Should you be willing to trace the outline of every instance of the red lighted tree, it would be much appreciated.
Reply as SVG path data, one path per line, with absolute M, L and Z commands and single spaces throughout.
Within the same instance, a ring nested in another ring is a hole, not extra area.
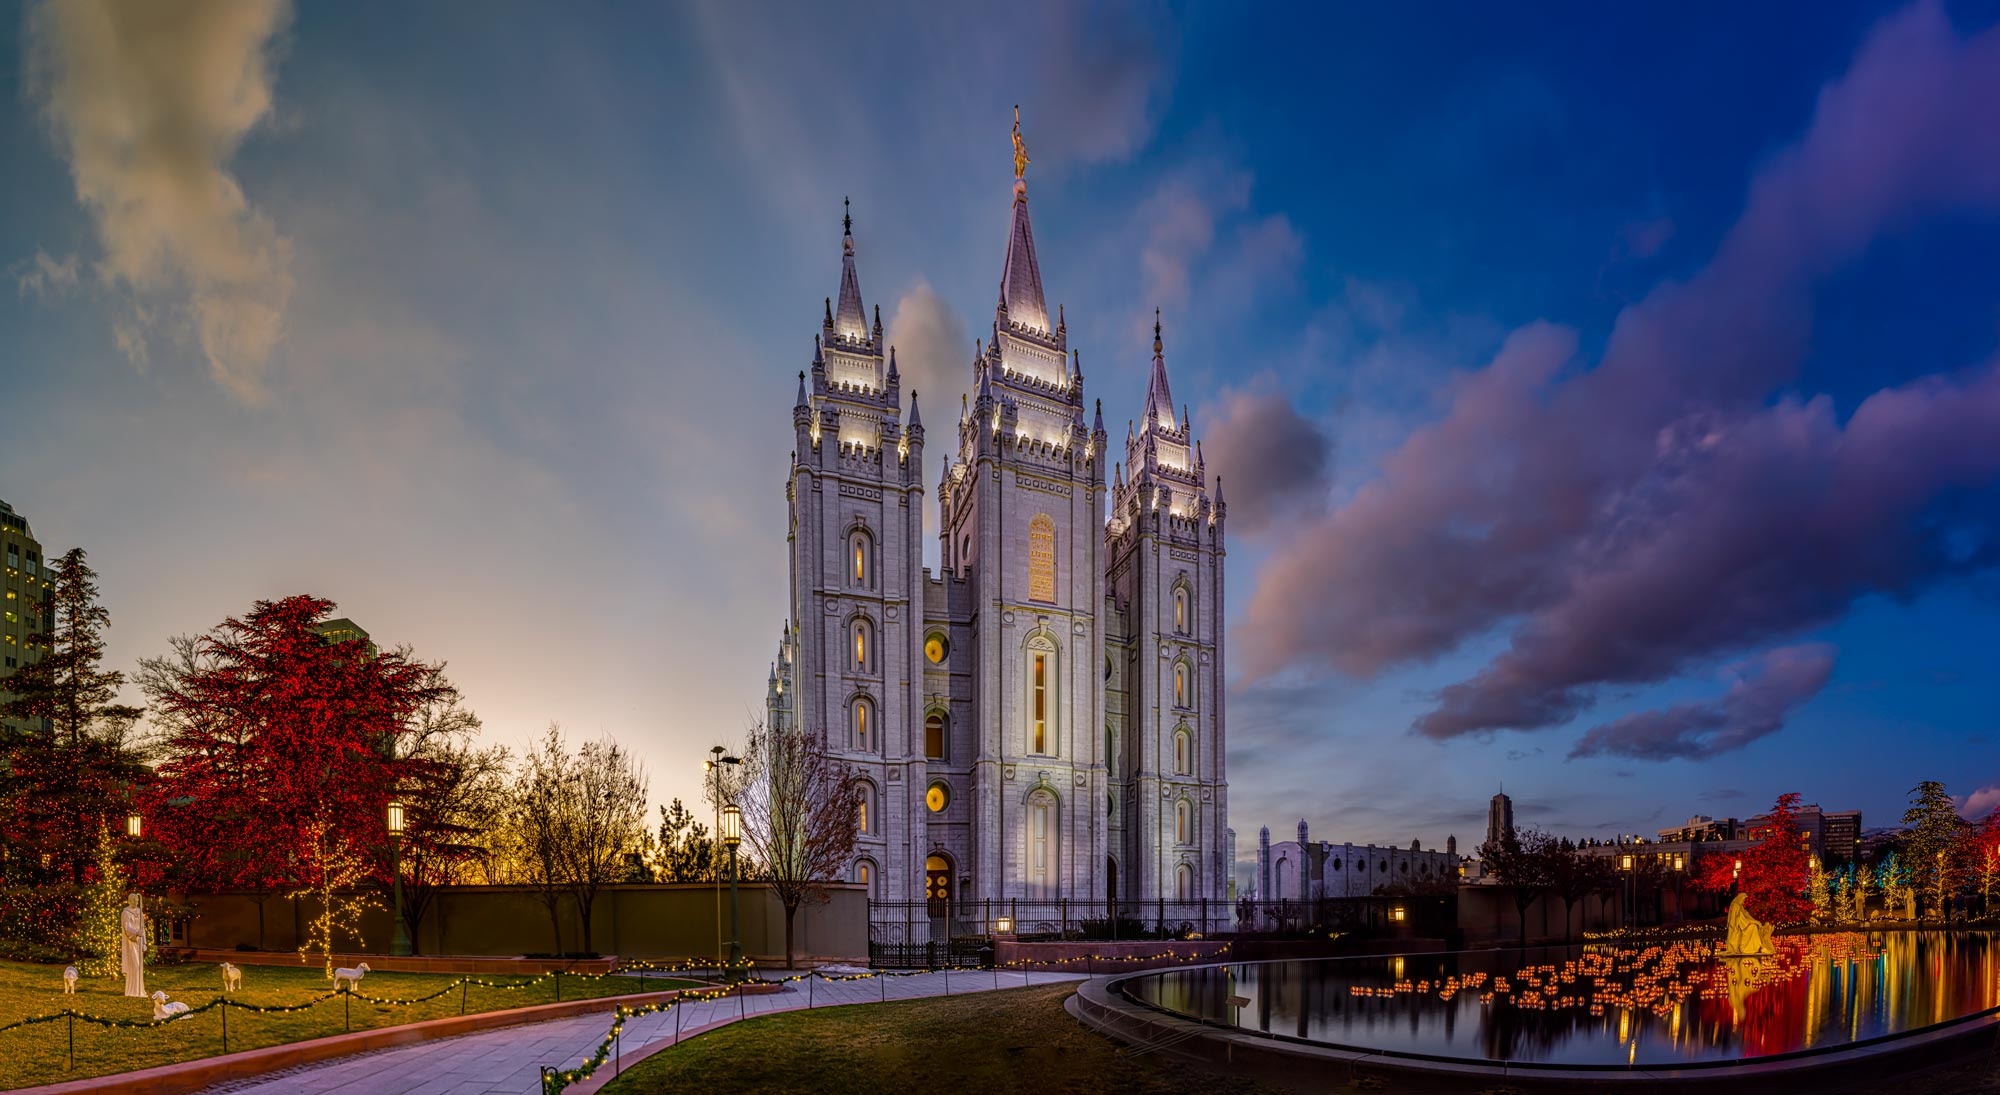
M 1746 895 L 1746 909 L 1756 918 L 1776 925 L 1806 922 L 1812 913 L 1810 861 L 1796 817 L 1800 794 L 1790 792 L 1779 796 L 1764 824 L 1764 838 L 1738 855 L 1703 856 L 1694 884 L 1719 894 L 1735 889 Z
M 320 597 L 296 596 L 277 601 L 258 601 L 246 616 L 226 620 L 197 643 L 199 657 L 153 698 L 167 714 L 154 806 L 154 830 L 173 856 L 211 886 L 285 885 L 318 899 L 320 908 L 301 951 L 330 956 L 337 932 L 353 930 L 356 908 L 342 893 L 377 871 L 386 838 L 384 810 L 398 783 L 398 741 L 410 735 L 412 718 L 446 688 L 436 669 L 400 651 L 380 652 L 362 642 L 331 643 L 317 630 L 335 606 Z

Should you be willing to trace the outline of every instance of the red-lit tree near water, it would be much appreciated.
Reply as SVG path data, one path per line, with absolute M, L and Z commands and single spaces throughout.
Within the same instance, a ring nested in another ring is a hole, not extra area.
M 172 716 L 150 811 L 155 832 L 175 863 L 187 867 L 193 883 L 219 887 L 285 887 L 320 903 L 304 951 L 330 955 L 337 932 L 352 931 L 358 910 L 341 892 L 382 872 L 386 806 L 403 774 L 400 743 L 412 734 L 414 717 L 448 688 L 434 666 L 414 660 L 405 650 L 379 652 L 361 642 L 330 643 L 315 629 L 333 613 L 332 601 L 298 595 L 278 601 L 258 601 L 244 617 L 229 619 L 198 641 L 200 657 L 153 699 Z
M 1797 820 L 1799 793 L 1780 794 L 1769 816 L 1763 840 L 1742 852 L 1740 857 L 1713 855 L 1702 858 L 1695 885 L 1719 893 L 1737 890 L 1746 895 L 1746 907 L 1752 916 L 1769 923 L 1784 925 L 1806 922 L 1812 914 L 1810 857 L 1802 841 L 1802 831 Z

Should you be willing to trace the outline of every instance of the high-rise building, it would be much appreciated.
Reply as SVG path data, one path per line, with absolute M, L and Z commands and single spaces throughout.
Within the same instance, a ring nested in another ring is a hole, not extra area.
M 793 408 L 793 454 L 787 488 L 790 615 L 767 688 L 768 724 L 824 733 L 838 759 L 856 771 L 870 805 L 849 876 L 883 902 L 926 902 L 929 911 L 878 925 L 884 942 L 912 941 L 1005 900 L 1024 930 L 1061 922 L 1065 903 L 1140 902 L 1170 920 L 1227 915 L 1227 784 L 1224 763 L 1224 501 L 1207 490 L 1205 464 L 1186 413 L 1172 407 L 1161 327 L 1156 321 L 1146 396 L 1115 473 L 1100 403 L 1093 411 L 1062 310 L 1048 314 L 1019 155 L 992 331 L 974 353 L 936 500 L 942 574 L 925 569 L 924 430 L 913 391 L 905 414 L 896 353 L 862 303 L 851 218 L 844 222 L 838 297 L 829 298 Z
M 38 660 L 43 648 L 33 640 L 52 629 L 48 599 L 52 581 L 42 555 L 42 545 L 36 540 L 26 519 L 0 500 L 0 549 L 5 561 L 3 601 L 5 615 L 0 615 L 0 699 L 11 698 L 3 683 L 20 668 Z M 32 728 L 18 719 L 0 720 L 0 731 L 22 732 Z
M 1837 865 L 1855 862 L 1859 847 L 1862 819 L 1860 810 L 1825 812 L 1823 833 L 1824 861 Z
M 1486 843 L 1496 843 L 1506 833 L 1512 832 L 1514 828 L 1513 809 L 1511 799 L 1503 793 L 1495 793 L 1489 803 Z

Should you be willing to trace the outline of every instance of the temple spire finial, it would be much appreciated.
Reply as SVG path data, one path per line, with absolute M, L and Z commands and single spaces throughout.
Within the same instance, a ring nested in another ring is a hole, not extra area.
M 844 214 L 843 220 L 844 236 L 851 238 L 852 234 L 851 201 L 849 198 L 844 196 L 843 200 Z
M 1031 162 L 1027 154 L 1020 127 L 1020 109 L 1017 103 L 1014 108 L 1014 123 L 1012 133 L 1012 137 L 1014 164 L 1017 180 L 1024 180 L 1026 166 Z

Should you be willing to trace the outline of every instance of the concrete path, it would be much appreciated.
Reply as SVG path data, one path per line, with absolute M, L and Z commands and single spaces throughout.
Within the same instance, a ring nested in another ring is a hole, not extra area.
M 613 1021 L 609 1007 L 600 1014 L 508 1028 L 373 1052 L 209 1088 L 210 1095 L 537 1095 L 541 1066 L 573 1067 L 594 1051 Z M 776 1011 L 921 998 L 1080 980 L 1082 975 L 991 970 L 931 973 L 847 981 L 792 982 L 781 992 L 688 1003 L 662 1012 L 626 1020 L 621 1051 L 628 1062 L 649 1044 L 675 1042 L 682 1034 Z M 594 1079 L 611 1076 L 616 1057 L 599 1069 Z

